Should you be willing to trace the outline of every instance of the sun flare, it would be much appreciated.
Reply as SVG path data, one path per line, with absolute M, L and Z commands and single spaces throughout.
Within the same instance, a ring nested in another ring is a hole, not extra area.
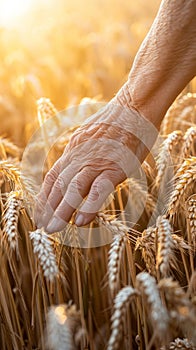
M 0 0 L 0 26 L 11 26 L 23 15 L 30 10 L 30 9 L 33 4 L 33 0 Z

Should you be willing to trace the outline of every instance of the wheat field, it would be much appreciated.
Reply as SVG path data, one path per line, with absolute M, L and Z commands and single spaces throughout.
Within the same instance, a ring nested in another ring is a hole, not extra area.
M 91 350 L 196 349 L 196 156 L 196 106 L 195 81 L 191 82 L 170 108 L 162 123 L 159 137 L 151 153 L 143 163 L 139 172 L 118 186 L 103 210 L 98 213 L 95 220 L 83 230 L 76 227 L 72 220 L 63 232 L 49 235 L 42 229 L 37 229 L 33 219 L 33 213 L 36 190 L 33 181 L 40 169 L 39 161 L 33 160 L 34 167 L 27 167 L 25 162 L 30 150 L 34 155 L 41 154 L 45 156 L 43 176 L 60 155 L 76 127 L 112 97 L 125 80 L 138 47 L 150 26 L 160 2 L 154 1 L 145 2 L 141 0 L 134 4 L 127 0 L 119 7 L 120 2 L 108 0 L 104 2 L 91 2 L 86 0 L 86 6 L 81 7 L 77 0 L 68 5 L 59 0 L 54 16 L 48 20 L 47 13 L 41 7 L 32 13 L 31 20 L 24 18 L 26 33 L 22 27 L 17 29 L 2 28 L 0 32 L 1 52 L 0 114 L 1 122 L 0 157 L 1 264 L 0 275 L 0 350 L 39 350 Z M 102 240 L 102 244 L 93 246 L 93 233 Z M 41 129 L 39 142 L 32 137 Z M 84 232 L 88 240 L 88 245 L 83 244 Z M 31 33 L 33 23 L 37 23 L 35 30 Z M 66 16 L 60 16 L 64 9 Z M 62 31 L 70 34 L 62 36 Z

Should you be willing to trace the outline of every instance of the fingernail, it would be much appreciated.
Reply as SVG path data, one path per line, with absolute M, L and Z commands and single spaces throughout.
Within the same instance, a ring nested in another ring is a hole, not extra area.
M 76 216 L 75 224 L 78 226 L 80 226 L 84 225 L 85 218 L 84 217 L 82 214 L 78 214 L 80 215 Z

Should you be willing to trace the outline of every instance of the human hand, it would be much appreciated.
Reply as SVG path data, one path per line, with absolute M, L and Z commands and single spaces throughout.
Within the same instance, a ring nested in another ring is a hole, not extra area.
M 106 106 L 90 118 L 74 133 L 65 149 L 63 154 L 47 174 L 44 180 L 40 193 L 37 198 L 36 211 L 36 222 L 39 228 L 42 226 L 50 233 L 62 230 L 69 221 L 77 208 L 78 210 L 75 220 L 76 225 L 81 226 L 85 225 L 92 221 L 108 196 L 113 191 L 117 185 L 123 181 L 139 166 L 139 162 L 142 162 L 156 137 L 157 133 L 155 128 L 133 108 L 123 107 L 119 102 L 119 95 L 115 98 Z

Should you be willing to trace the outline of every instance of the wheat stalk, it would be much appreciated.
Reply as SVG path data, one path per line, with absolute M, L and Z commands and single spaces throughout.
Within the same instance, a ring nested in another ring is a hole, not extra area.
M 118 350 L 119 348 L 120 342 L 122 338 L 123 322 L 124 316 L 125 318 L 125 313 L 129 304 L 133 299 L 138 294 L 137 291 L 130 286 L 127 286 L 120 290 L 116 296 L 114 300 L 114 310 L 111 319 L 111 333 L 109 341 L 108 340 L 107 350 Z
M 44 275 L 48 280 L 53 281 L 54 279 L 58 274 L 58 270 L 55 253 L 54 255 L 52 246 L 51 241 L 48 236 L 45 232 L 43 228 L 30 232 L 30 237 L 33 243 L 33 250 L 38 256 L 38 260 L 43 270 Z

